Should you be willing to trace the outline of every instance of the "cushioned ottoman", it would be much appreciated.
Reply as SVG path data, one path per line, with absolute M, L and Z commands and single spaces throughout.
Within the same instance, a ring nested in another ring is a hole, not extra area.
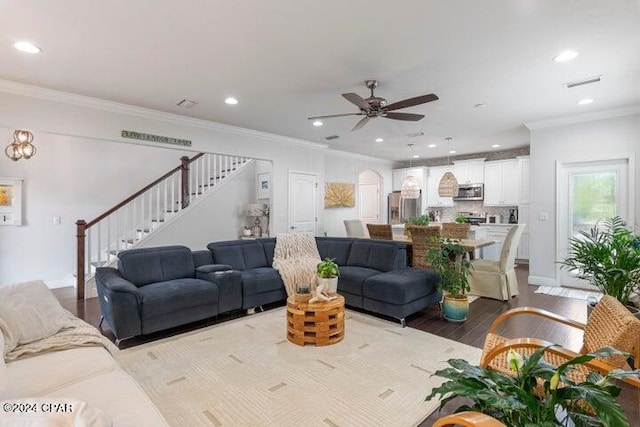
M 404 319 L 411 314 L 415 313 L 441 300 L 442 294 L 435 289 L 439 279 L 439 275 L 431 270 L 416 268 L 407 268 L 409 269 L 396 270 L 372 276 L 365 281 L 363 287 L 363 309 L 399 319 L 404 326 Z

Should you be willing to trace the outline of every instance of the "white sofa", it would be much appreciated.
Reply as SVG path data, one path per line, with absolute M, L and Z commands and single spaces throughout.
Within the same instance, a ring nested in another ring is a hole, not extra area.
M 62 309 L 42 282 L 0 286 L 0 355 L 4 349 L 4 357 L 0 357 L 0 426 L 68 426 L 114 427 L 168 426 L 167 422 L 135 380 L 120 368 L 116 360 L 109 351 L 98 343 L 105 340 L 91 327 Z M 54 413 L 47 404 L 68 402 L 66 413 Z M 57 316 L 65 326 L 61 331 L 45 330 L 55 321 Z M 78 334 L 71 337 L 67 336 L 60 347 L 60 337 L 71 332 Z M 57 340 L 58 349 L 45 340 Z M 86 332 L 86 328 L 90 329 L 88 338 L 81 332 Z M 14 347 L 22 341 L 27 340 L 22 346 Z M 42 331 L 42 337 L 34 335 Z

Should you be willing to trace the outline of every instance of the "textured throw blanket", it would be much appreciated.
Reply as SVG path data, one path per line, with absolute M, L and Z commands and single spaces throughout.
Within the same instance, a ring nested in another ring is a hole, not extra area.
M 288 296 L 294 295 L 298 284 L 308 284 L 311 290 L 314 290 L 316 285 L 316 272 L 317 264 L 321 261 L 314 236 L 310 233 L 298 233 L 296 234 L 277 234 L 273 266 L 280 274 L 285 286 Z

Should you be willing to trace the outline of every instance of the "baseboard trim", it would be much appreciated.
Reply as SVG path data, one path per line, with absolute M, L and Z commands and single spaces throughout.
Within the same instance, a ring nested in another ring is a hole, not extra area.
M 528 278 L 528 283 L 532 285 L 545 286 L 549 286 L 558 287 L 560 286 L 556 281 L 555 279 L 547 277 L 529 275 Z

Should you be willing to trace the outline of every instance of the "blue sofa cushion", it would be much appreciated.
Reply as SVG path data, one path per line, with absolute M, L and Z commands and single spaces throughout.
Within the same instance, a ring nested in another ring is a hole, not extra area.
M 138 287 L 142 287 L 152 283 L 168 281 L 180 278 L 195 278 L 195 267 L 191 251 L 189 248 L 182 246 L 166 246 L 162 247 L 146 248 L 127 250 L 119 253 L 118 268 L 124 278 Z
M 261 238 L 256 240 L 261 242 L 263 246 L 266 258 L 267 263 L 268 267 L 273 265 L 273 259 L 275 250 L 276 238 Z
M 380 271 L 364 267 L 350 266 L 344 266 L 339 268 L 340 272 L 340 276 L 338 282 L 338 290 L 344 292 L 357 295 L 363 295 L 363 284 L 369 277 L 380 274 Z
M 244 271 L 255 268 L 272 266 L 267 261 L 263 245 L 258 240 L 251 240 L 239 241 L 234 241 L 212 242 L 206 247 L 212 252 L 214 264 L 226 264 L 230 265 L 235 269 Z
M 321 258 L 330 258 L 335 259 L 335 262 L 340 266 L 347 265 L 347 262 L 352 245 L 353 239 L 351 238 L 316 238 L 317 247 Z
M 261 267 L 242 272 L 242 279 L 243 293 L 246 297 L 248 295 L 284 289 L 284 285 L 278 272 L 274 269 L 270 267 Z
M 377 270 L 380 272 L 387 272 L 393 270 L 399 248 L 397 244 L 393 242 L 366 240 L 354 240 L 352 245 L 346 265 L 364 267 Z
M 435 287 L 439 280 L 439 275 L 435 272 L 431 270 L 416 268 L 406 268 L 376 275 L 367 279 L 363 286 L 364 297 L 393 304 L 403 305 L 413 301 L 431 294 L 436 291 Z
M 214 283 L 205 280 L 188 278 L 184 278 L 150 284 L 139 289 L 139 292 L 142 297 L 141 310 L 141 317 L 144 324 L 144 318 L 149 318 L 161 315 L 167 315 L 171 313 L 196 307 L 200 307 L 209 305 L 213 308 L 211 312 L 213 316 L 217 314 L 217 310 L 219 295 L 218 286 Z

